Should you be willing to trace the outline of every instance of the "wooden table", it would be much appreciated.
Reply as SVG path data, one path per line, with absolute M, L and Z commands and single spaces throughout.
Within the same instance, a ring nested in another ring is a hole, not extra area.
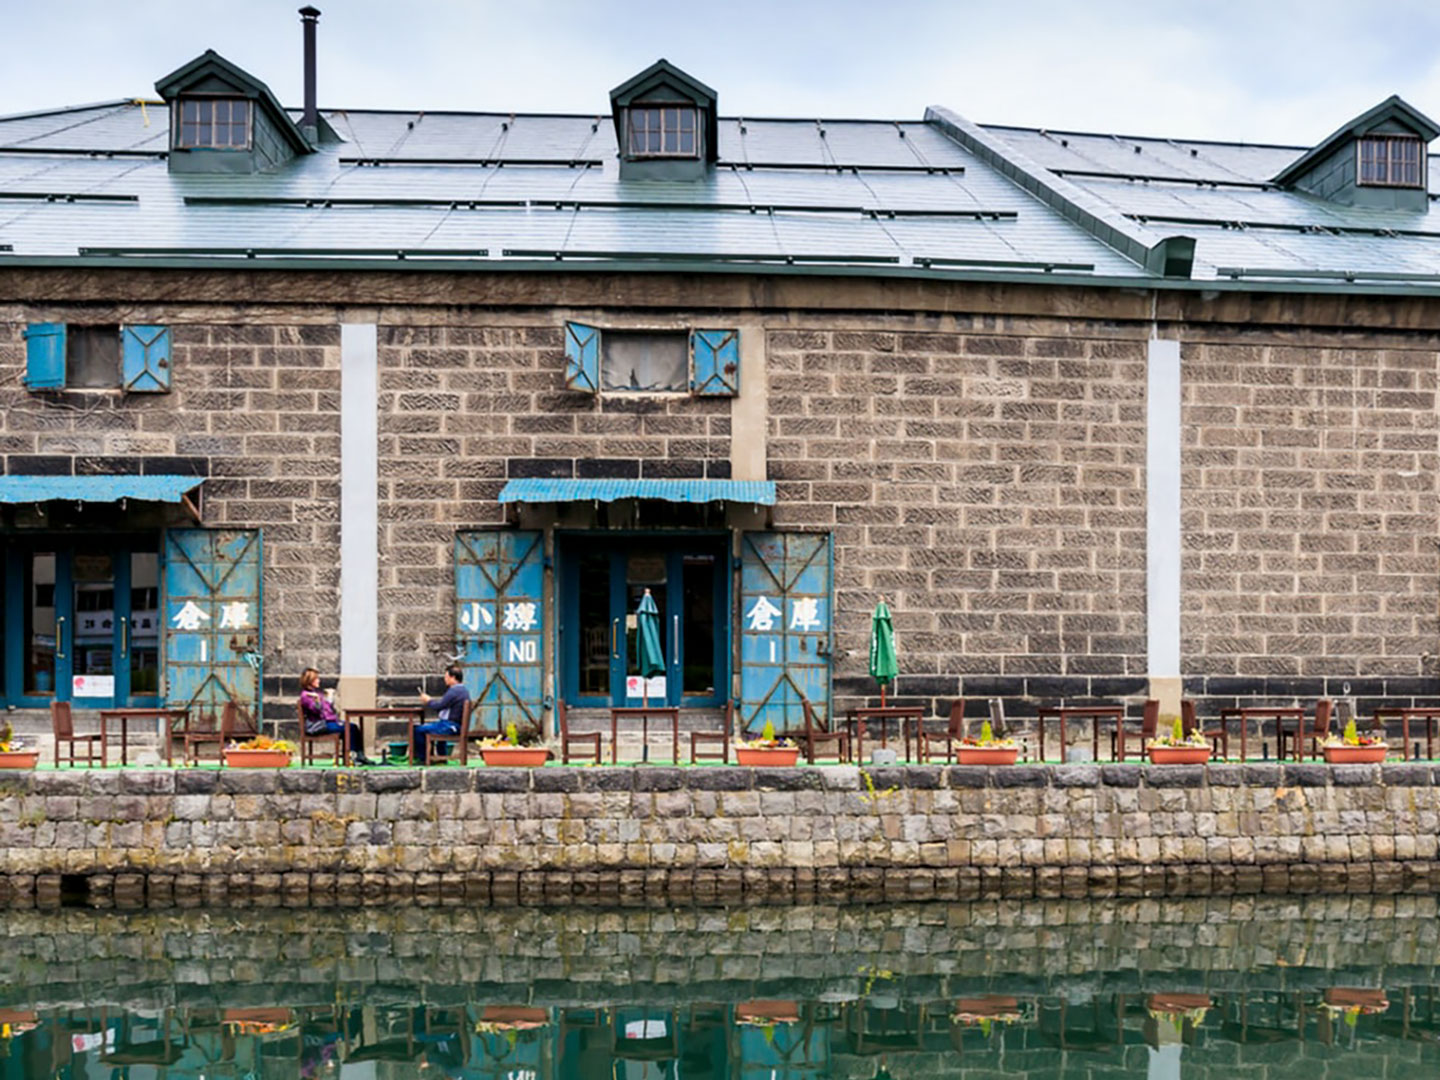
M 121 766 L 128 765 L 128 721 L 133 720 L 156 720 L 159 734 L 166 739 L 166 766 L 173 764 L 172 745 L 170 737 L 169 724 L 176 720 L 186 721 L 189 715 L 189 709 L 160 706 L 147 708 L 138 707 L 105 709 L 99 711 L 101 731 L 101 767 L 108 767 L 108 728 L 110 721 L 119 721 L 120 733 Z
M 882 747 L 888 747 L 888 721 L 895 720 L 904 744 L 906 762 L 911 762 L 911 731 L 905 726 L 908 719 L 916 727 L 923 722 L 926 710 L 920 706 L 877 706 L 853 708 L 847 711 L 846 722 L 854 749 L 855 760 L 863 763 L 863 744 L 867 722 L 875 720 L 880 721 L 880 739 Z
M 339 737 L 343 740 L 348 739 L 348 723 L 353 720 L 360 724 L 363 745 L 372 745 L 377 733 L 376 725 L 372 723 L 371 738 L 366 739 L 365 720 L 377 721 L 383 719 L 405 720 L 407 724 L 407 762 L 413 763 L 413 727 L 418 722 L 423 722 L 424 710 L 420 705 L 407 707 L 389 707 L 347 708 L 343 710 L 343 722 L 345 726 Z M 387 758 L 389 754 L 381 752 L 377 755 L 382 762 Z
M 1440 719 L 1440 708 L 1432 707 L 1386 707 L 1374 709 L 1374 724 L 1384 730 L 1384 719 L 1388 717 L 1400 717 L 1402 724 L 1402 760 L 1409 760 L 1410 743 L 1409 738 L 1409 723 L 1411 718 L 1424 719 L 1426 728 L 1426 759 L 1434 759 L 1434 726 L 1436 721 Z
M 1046 719 L 1057 718 L 1059 722 L 1061 746 L 1061 760 L 1063 764 L 1067 740 L 1067 720 L 1072 719 L 1084 719 L 1088 717 L 1092 720 L 1092 759 L 1098 761 L 1099 733 L 1101 721 L 1106 719 L 1113 720 L 1117 729 L 1117 753 L 1123 757 L 1125 736 L 1123 720 L 1125 710 L 1123 705 L 1091 705 L 1063 706 L 1041 706 L 1037 712 L 1039 762 L 1043 764 L 1045 760 L 1044 744 Z
M 669 718 L 672 728 L 672 762 L 680 765 L 679 750 L 679 707 L 659 705 L 655 706 L 632 706 L 610 707 L 612 764 L 617 763 L 618 747 L 618 728 L 620 719 L 639 719 L 642 727 L 642 760 L 648 761 L 648 725 L 650 717 Z
M 1240 727 L 1240 762 L 1247 761 L 1247 734 L 1249 721 L 1254 720 L 1274 719 L 1277 724 L 1277 738 L 1287 720 L 1295 721 L 1295 760 L 1302 760 L 1302 748 L 1305 711 L 1303 707 L 1249 706 L 1221 708 L 1219 716 L 1222 727 L 1232 719 L 1238 720 Z

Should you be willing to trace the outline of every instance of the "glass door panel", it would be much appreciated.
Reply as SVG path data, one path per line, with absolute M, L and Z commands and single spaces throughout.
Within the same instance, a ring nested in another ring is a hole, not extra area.
M 684 696 L 712 698 L 716 696 L 715 660 L 716 650 L 716 555 L 687 555 L 682 559 L 683 589 L 682 615 L 680 622 L 682 686 Z
M 632 552 L 618 551 L 615 556 L 625 562 L 622 620 L 625 627 L 625 676 L 618 689 L 618 704 L 639 705 L 647 701 L 651 704 L 666 704 L 668 697 L 667 679 L 664 675 L 651 677 L 642 693 L 637 683 L 633 694 L 629 678 L 639 676 L 638 655 L 638 635 L 636 613 L 644 593 L 648 587 L 660 613 L 662 655 L 668 660 L 667 621 L 668 601 L 666 585 L 668 578 L 667 558 L 664 550 L 645 550 Z
M 31 552 L 24 564 L 23 633 L 25 645 L 23 688 L 24 695 L 36 697 L 52 697 L 60 677 L 60 661 L 64 660 L 64 642 L 57 643 L 57 636 L 65 629 L 65 619 L 56 610 L 57 558 L 55 552 Z
M 155 552 L 132 552 L 130 557 L 129 610 L 128 633 L 122 634 L 121 654 L 128 654 L 129 695 L 133 697 L 159 697 L 159 555 Z
M 71 557 L 74 634 L 71 676 L 109 677 L 112 688 L 115 671 L 115 565 L 112 555 L 97 553 L 74 553 Z M 113 691 L 103 696 L 113 697 Z
M 577 690 L 580 696 L 609 698 L 611 694 L 612 617 L 611 612 L 611 562 L 609 553 L 591 551 L 580 556 L 576 584 L 578 596 L 579 666 Z

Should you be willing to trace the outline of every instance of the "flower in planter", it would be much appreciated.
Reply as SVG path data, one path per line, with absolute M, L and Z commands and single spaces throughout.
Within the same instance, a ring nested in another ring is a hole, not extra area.
M 230 750 L 261 750 L 293 754 L 297 748 L 287 740 L 273 740 L 263 735 L 258 735 L 250 739 L 239 743 L 232 742 L 225 749 Z
M 1357 729 L 1355 720 L 1351 718 L 1347 723 L 1341 736 L 1329 735 L 1321 743 L 1322 747 L 1364 747 L 1389 746 L 1385 736 L 1371 733 L 1361 735 Z
M 981 731 L 978 737 L 966 736 L 959 743 L 964 746 L 997 749 L 1008 749 L 1015 748 L 1019 745 L 1014 739 L 1006 737 L 995 737 L 990 721 L 986 719 L 982 723 Z
M 790 748 L 794 746 L 791 740 L 785 738 L 777 737 L 773 723 L 767 719 L 759 736 L 749 740 L 737 739 L 735 744 L 737 748 L 758 750 Z
M 1169 734 L 1158 734 L 1147 743 L 1147 747 L 1209 749 L 1210 745 L 1198 726 L 1188 733 L 1184 732 L 1181 718 L 1174 715 Z
M 7 718 L 2 729 L 0 729 L 0 753 L 23 752 L 30 749 L 24 740 L 15 736 L 11 722 Z
M 496 749 L 530 747 L 539 747 L 544 743 L 538 724 L 528 724 L 522 729 L 513 720 L 505 724 L 503 736 L 487 738 L 479 743 L 481 749 Z

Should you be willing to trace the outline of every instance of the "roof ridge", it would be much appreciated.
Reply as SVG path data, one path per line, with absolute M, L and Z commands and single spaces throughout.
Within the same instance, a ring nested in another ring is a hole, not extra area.
M 986 130 L 943 106 L 928 106 L 925 119 L 935 124 L 942 132 L 1023 189 L 1143 269 L 1166 276 L 1189 276 L 1193 262 L 1194 238 L 1181 236 L 1163 237 L 1124 218 L 1096 196 L 1044 168 L 1016 148 L 999 144 Z

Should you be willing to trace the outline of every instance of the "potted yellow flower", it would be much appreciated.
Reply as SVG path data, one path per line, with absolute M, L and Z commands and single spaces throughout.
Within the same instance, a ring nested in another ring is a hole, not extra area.
M 1146 749 L 1151 764 L 1204 764 L 1210 760 L 1211 747 L 1201 731 L 1194 729 L 1188 733 L 1184 732 L 1181 717 L 1175 716 L 1169 734 L 1159 735 L 1148 742 Z
M 1378 763 L 1384 761 L 1388 753 L 1388 743 L 1383 735 L 1358 734 L 1354 718 L 1347 722 L 1341 737 L 1329 736 L 1321 743 L 1326 763 Z
M 283 768 L 290 766 L 296 746 L 286 740 L 273 740 L 262 734 L 244 742 L 228 744 L 224 751 L 225 764 L 230 767 L 249 768 Z
M 21 740 L 14 736 L 12 724 L 7 720 L 0 732 L 0 768 L 9 769 L 32 769 L 38 764 L 39 751 L 26 748 Z
M 737 764 L 744 766 L 795 766 L 798 760 L 799 747 L 791 744 L 788 740 L 777 737 L 773 723 L 767 720 L 758 739 L 737 740 L 736 747 Z
M 959 744 L 956 751 L 958 763 L 962 765 L 1013 765 L 1016 761 L 1019 751 L 1018 743 L 1013 739 L 995 736 L 990 722 L 987 718 L 982 724 L 979 738 L 966 737 Z

